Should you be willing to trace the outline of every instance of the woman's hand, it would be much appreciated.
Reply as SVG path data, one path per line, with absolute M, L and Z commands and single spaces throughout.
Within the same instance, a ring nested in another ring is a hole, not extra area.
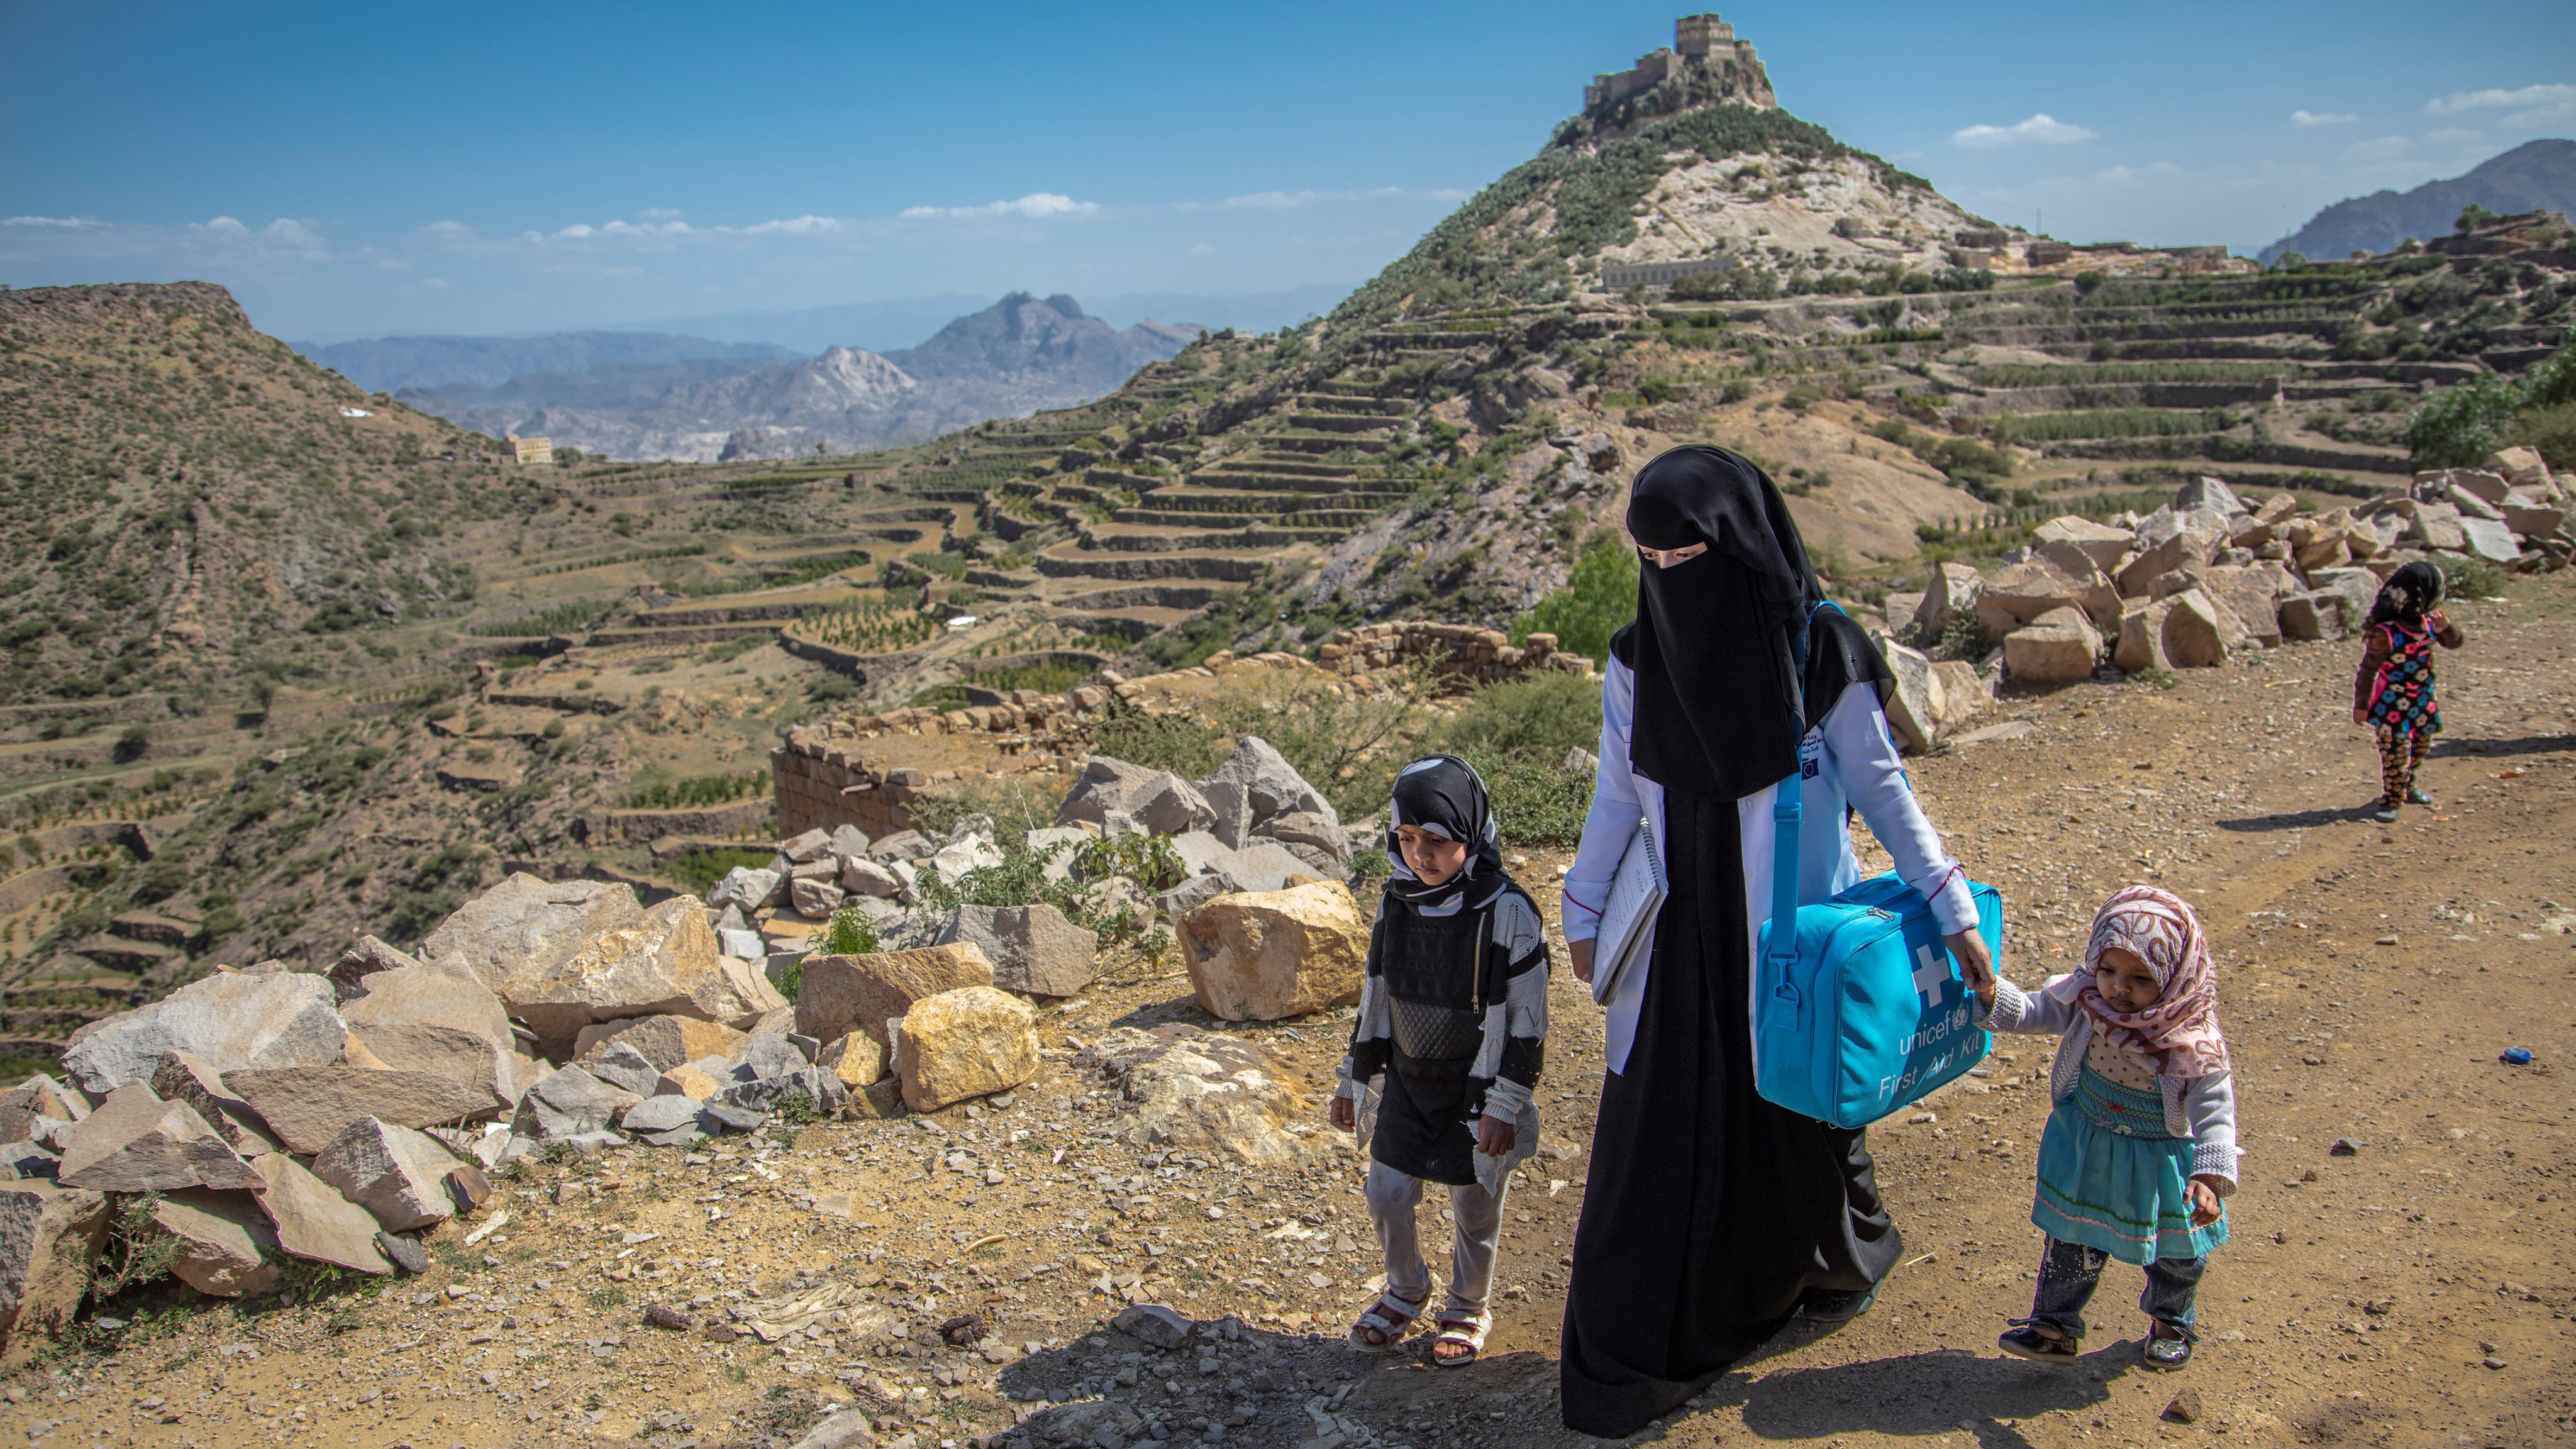
M 1567 944 L 1573 972 L 1578 980 L 1588 986 L 1593 982 L 1594 961 L 1597 938 L 1587 938 L 1579 940 L 1569 940 Z
M 1478 1150 L 1488 1156 L 1500 1157 L 1510 1152 L 1517 1143 L 1516 1123 L 1490 1114 L 1485 1114 L 1480 1118 L 1477 1135 Z
M 1345 1131 L 1354 1131 L 1356 1124 L 1355 1104 L 1350 1098 L 1336 1095 L 1328 1104 L 1328 1123 L 1334 1128 Z
M 1973 929 L 1945 936 L 1945 944 L 1959 964 L 1965 984 L 1989 1010 L 1995 997 L 1995 981 L 1990 954 L 1980 932 Z
M 2192 1208 L 2191 1221 L 2194 1226 L 2206 1226 L 2217 1221 L 2222 1211 L 2220 1196 L 2216 1185 L 2219 1179 L 2206 1175 L 2199 1175 L 2192 1178 L 2187 1185 L 2187 1196 Z

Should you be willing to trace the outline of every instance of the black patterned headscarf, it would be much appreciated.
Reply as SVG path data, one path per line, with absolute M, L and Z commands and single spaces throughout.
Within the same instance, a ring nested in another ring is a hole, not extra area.
M 2399 621 L 2412 625 L 2420 620 L 2424 613 L 2438 604 L 2443 594 L 2445 581 L 2438 567 L 2429 560 L 2416 560 L 2402 566 L 2382 585 L 2366 622 L 2366 627 Z
M 1461 903 L 1472 891 L 1479 907 L 1510 883 L 1502 867 L 1498 825 L 1485 784 L 1472 766 L 1452 755 L 1430 755 L 1408 764 L 1396 777 L 1385 845 L 1393 869 L 1386 891 L 1415 906 L 1445 908 Z M 1397 826 L 1415 825 L 1443 838 L 1468 844 L 1470 854 L 1458 874 L 1436 886 L 1424 884 L 1404 862 Z

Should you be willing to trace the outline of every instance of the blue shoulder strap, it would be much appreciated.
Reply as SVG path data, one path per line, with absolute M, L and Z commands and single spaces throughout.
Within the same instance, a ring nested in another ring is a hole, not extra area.
M 1776 787 L 1774 808 L 1775 840 L 1770 918 L 1772 925 L 1765 953 L 1778 996 L 1795 1003 L 1798 994 L 1787 969 L 1797 957 L 1795 924 L 1798 902 L 1803 763 Z M 1808 653 L 1808 638 L 1815 608 L 1804 618 L 1792 636 L 1794 668 L 1803 693 Z M 1828 600 L 1814 608 L 1834 607 Z

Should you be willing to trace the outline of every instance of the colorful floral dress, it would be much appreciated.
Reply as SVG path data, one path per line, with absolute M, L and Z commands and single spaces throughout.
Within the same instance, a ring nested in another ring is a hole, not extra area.
M 2375 627 L 2385 635 L 2386 653 L 2377 670 L 2367 711 L 2367 724 L 2398 736 L 2437 734 L 2441 727 L 2436 697 L 2432 652 L 2442 623 L 2436 614 L 2412 622 L 2393 620 Z

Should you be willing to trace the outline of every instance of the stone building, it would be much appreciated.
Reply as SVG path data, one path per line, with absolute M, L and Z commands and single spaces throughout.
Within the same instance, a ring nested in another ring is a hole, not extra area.
M 553 461 L 550 437 L 522 438 L 510 433 L 502 441 L 503 454 L 513 462 L 523 465 L 549 464 Z
M 1752 43 L 1736 38 L 1732 28 L 1713 12 L 1681 17 L 1675 21 L 1675 44 L 1643 55 L 1634 69 L 1617 73 L 1596 75 L 1585 91 L 1585 112 L 1598 113 L 1669 85 L 1692 92 L 1692 99 L 1721 100 L 1770 109 L 1776 100 Z

